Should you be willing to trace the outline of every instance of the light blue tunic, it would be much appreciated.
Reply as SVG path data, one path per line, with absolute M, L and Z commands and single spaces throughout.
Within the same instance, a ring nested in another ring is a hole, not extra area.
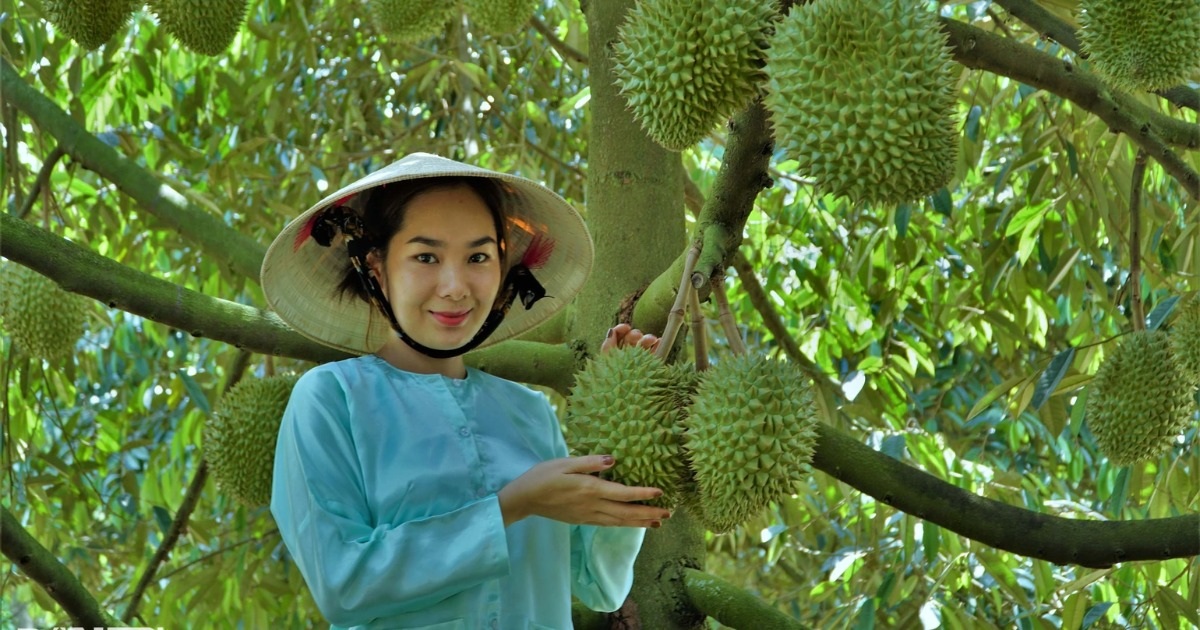
M 571 629 L 571 593 L 593 610 L 610 611 L 619 608 L 631 588 L 633 563 L 643 539 L 645 529 L 574 526 L 534 515 L 504 528 L 497 491 L 541 461 L 568 455 L 556 416 L 544 394 L 470 368 L 465 380 L 401 371 L 373 354 L 315 367 L 298 380 L 285 413 L 277 442 L 271 509 L 284 540 L 323 614 L 337 628 L 434 628 Z

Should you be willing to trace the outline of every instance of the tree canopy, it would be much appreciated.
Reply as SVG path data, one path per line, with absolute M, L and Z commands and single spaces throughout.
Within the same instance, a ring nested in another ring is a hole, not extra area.
M 383 32 L 361 2 L 254 0 L 228 48 L 212 56 L 189 51 L 145 8 L 103 45 L 88 50 L 49 21 L 54 1 L 0 2 L 1 275 L 26 266 L 86 300 L 86 330 L 67 359 L 43 360 L 1 336 L 2 550 L 14 565 L 1 577 L 0 624 L 7 626 L 103 625 L 309 627 L 324 623 L 265 508 L 240 505 L 209 478 L 201 434 L 220 397 L 240 380 L 303 370 L 344 356 L 301 337 L 266 309 L 257 274 L 267 245 L 285 223 L 328 193 L 412 151 L 427 151 L 540 180 L 583 211 L 598 252 L 590 282 L 568 312 L 525 336 L 468 356 L 471 365 L 543 389 L 565 411 L 572 384 L 608 327 L 620 320 L 654 333 L 664 329 L 683 278 L 699 287 L 710 360 L 730 356 L 730 331 L 720 323 L 717 293 L 725 294 L 748 350 L 796 364 L 813 383 L 819 419 L 816 453 L 796 492 L 728 534 L 707 533 L 685 510 L 646 538 L 630 603 L 616 615 L 647 627 L 979 628 L 1200 627 L 1200 444 L 1196 414 L 1164 454 L 1140 464 L 1117 466 L 1098 448 L 1087 405 L 1097 371 L 1133 330 L 1169 331 L 1200 286 L 1200 68 L 1180 85 L 1151 92 L 1114 86 L 1093 68 L 1079 36 L 1081 8 L 1073 0 L 1008 0 L 918 3 L 936 15 L 953 63 L 955 151 L 948 184 L 910 203 L 863 203 L 820 193 L 777 136 L 762 100 L 752 99 L 693 147 L 671 152 L 647 137 L 615 80 L 613 46 L 634 0 L 539 1 L 533 18 L 504 35 L 487 32 L 470 13 L 455 12 L 436 34 L 409 44 Z M 578 627 L 609 627 L 615 620 L 579 611 Z M 678 358 L 695 361 L 694 333 L 683 333 Z M 703 245 L 691 275 L 683 272 L 692 243 Z

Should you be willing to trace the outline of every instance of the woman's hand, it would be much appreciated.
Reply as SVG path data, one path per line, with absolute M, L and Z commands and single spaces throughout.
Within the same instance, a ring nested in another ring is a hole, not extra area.
M 630 502 L 654 499 L 662 495 L 662 491 L 656 488 L 626 486 L 594 476 L 590 473 L 608 470 L 616 464 L 611 456 L 601 455 L 561 458 L 542 462 L 505 486 L 498 493 L 505 527 L 531 515 L 536 515 L 572 524 L 636 527 L 660 527 L 662 519 L 669 518 L 670 512 L 661 508 L 637 504 Z
M 634 329 L 628 324 L 622 323 L 610 329 L 601 347 L 601 353 L 613 348 L 627 346 L 637 346 L 652 351 L 657 349 L 659 338 L 655 335 L 642 333 L 640 330 Z

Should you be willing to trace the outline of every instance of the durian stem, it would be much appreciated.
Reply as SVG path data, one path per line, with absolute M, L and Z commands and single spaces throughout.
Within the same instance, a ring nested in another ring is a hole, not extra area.
M 730 349 L 734 355 L 739 356 L 747 354 L 747 349 L 742 339 L 728 301 L 724 286 L 725 273 L 721 270 L 713 275 L 711 281 L 711 291 L 717 300 L 719 312 L 719 320 L 725 332 Z
M 165 560 L 178 541 L 201 497 L 208 478 L 208 467 L 206 459 L 201 460 L 178 511 L 161 543 L 145 569 L 131 596 L 125 614 L 126 619 L 131 620 L 137 617 L 140 601 L 158 569 Z M 239 350 L 229 371 L 227 380 L 222 391 L 222 395 L 226 394 L 241 380 L 249 365 L 252 352 L 245 350 Z M 268 363 L 272 359 L 268 354 Z
M 1140 206 L 1140 201 L 1147 161 L 1147 155 L 1144 149 L 1139 149 L 1136 155 L 1133 168 L 1129 207 L 1130 217 L 1129 236 L 1130 258 L 1129 281 L 1133 327 L 1135 331 L 1144 330 L 1146 325 L 1141 290 Z
M 66 153 L 60 146 L 56 146 L 45 159 L 35 181 L 17 214 L 19 218 L 26 219 L 40 195 L 42 190 L 47 187 L 48 181 L 54 169 L 57 164 Z
M 707 342 L 704 317 L 701 308 L 698 293 L 694 288 L 688 287 L 691 316 L 691 325 L 693 341 L 695 371 L 700 372 L 707 370 L 709 366 L 707 351 Z
M 669 313 L 666 325 L 656 353 L 659 359 L 665 360 L 675 342 L 679 329 L 682 325 L 685 317 L 685 307 L 691 287 L 691 276 L 701 252 L 702 241 L 696 238 L 688 251 L 677 294 L 673 305 Z

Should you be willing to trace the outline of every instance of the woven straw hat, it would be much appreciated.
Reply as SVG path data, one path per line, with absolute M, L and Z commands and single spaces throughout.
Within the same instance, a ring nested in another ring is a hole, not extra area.
M 553 239 L 554 247 L 548 260 L 533 273 L 545 288 L 546 296 L 527 309 L 519 303 L 514 305 L 496 331 L 477 347 L 481 348 L 520 335 L 551 317 L 580 291 L 590 272 L 595 251 L 582 217 L 569 203 L 544 186 L 526 178 L 487 170 L 430 154 L 413 153 L 327 196 L 288 224 L 274 240 L 266 253 L 261 272 L 261 284 L 268 303 L 285 322 L 304 336 L 325 345 L 355 354 L 375 353 L 394 333 L 384 315 L 368 301 L 339 294 L 338 287 L 351 265 L 345 244 L 322 247 L 305 230 L 320 211 L 338 204 L 361 211 L 362 192 L 383 184 L 439 176 L 474 176 L 496 179 L 503 193 L 507 228 L 507 266 L 517 263 L 536 235 Z

